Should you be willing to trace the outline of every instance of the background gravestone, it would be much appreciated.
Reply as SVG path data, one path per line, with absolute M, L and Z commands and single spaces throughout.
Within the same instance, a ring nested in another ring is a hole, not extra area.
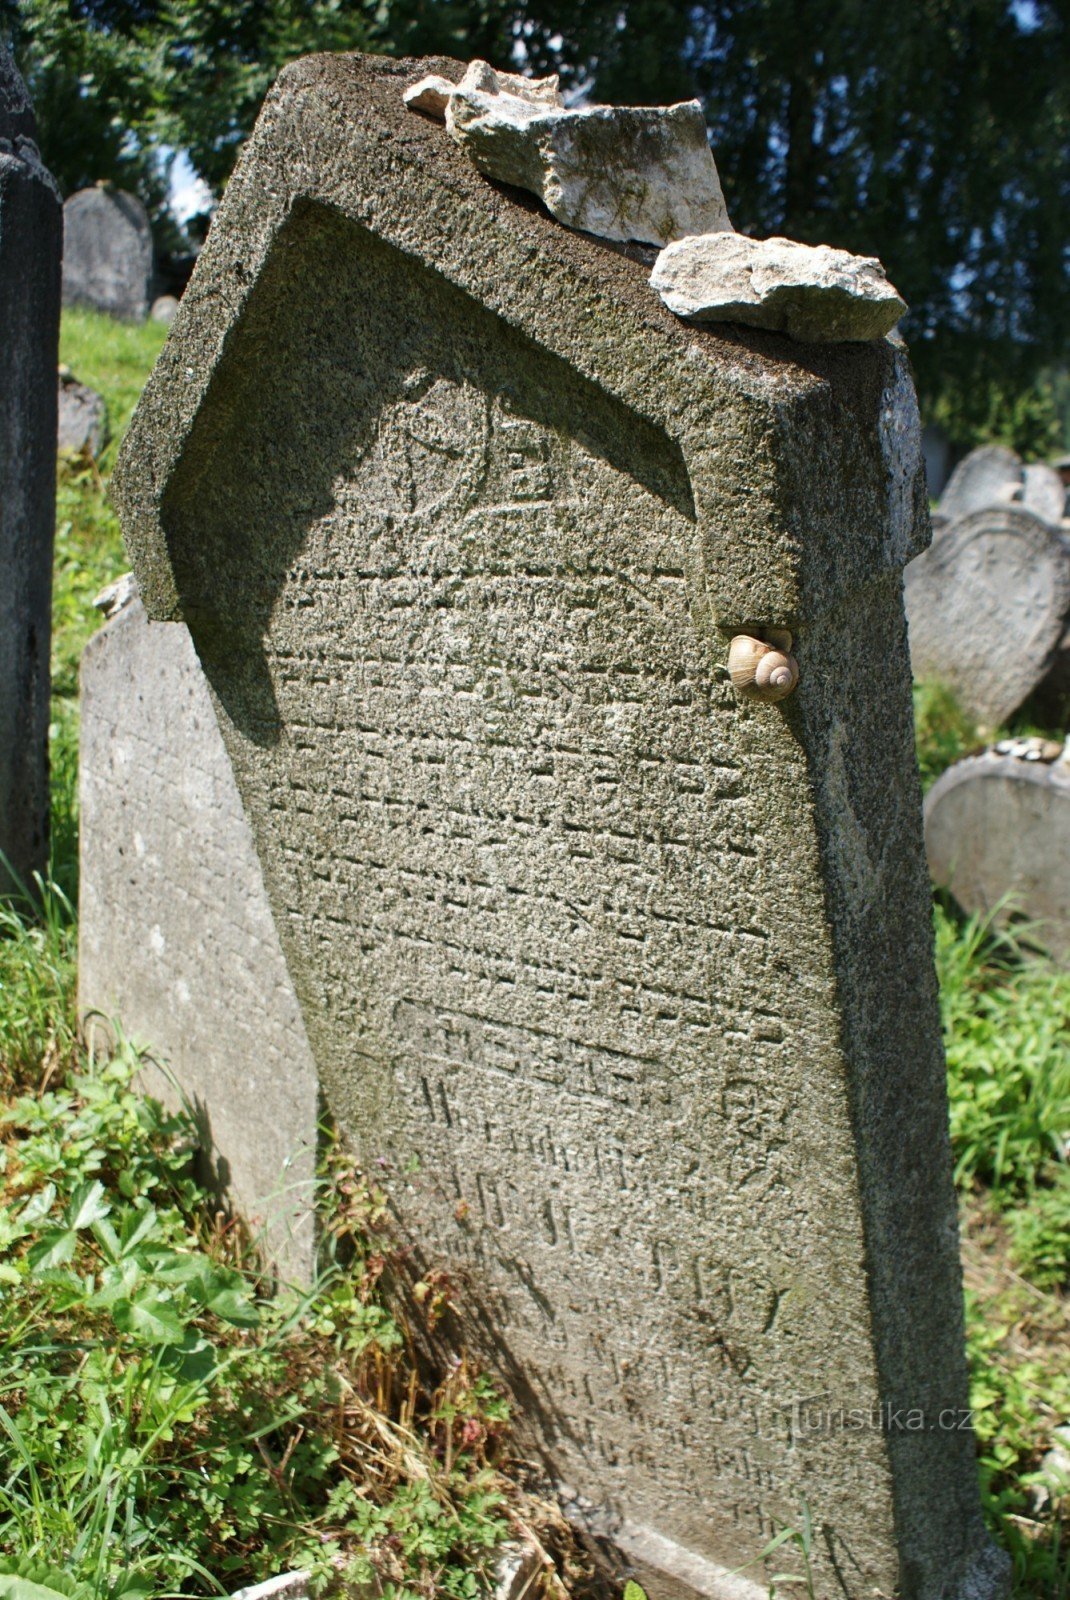
M 1043 678 L 1061 638 L 1070 601 L 1070 551 L 1060 532 L 1021 508 L 992 506 L 941 528 L 930 549 L 906 567 L 905 590 L 914 678 L 937 680 L 952 689 L 964 710 L 982 726 L 997 726 L 1014 712 Z
M 940 778 L 925 798 L 925 848 L 934 882 L 950 890 L 966 914 L 997 914 L 1000 922 L 1022 918 L 1057 960 L 1070 965 L 1070 764 L 1064 759 L 1051 764 L 989 753 L 954 764 Z
M 144 321 L 149 309 L 154 268 L 153 242 L 147 210 L 135 195 L 98 186 L 78 191 L 64 203 L 63 305 L 90 307 L 123 320 Z
M 1021 460 L 1014 452 L 1002 446 L 982 446 L 972 451 L 957 465 L 941 495 L 938 510 L 950 520 L 1002 503 L 1009 503 L 1018 497 L 1022 484 L 1023 472 Z
M 95 458 L 99 456 L 110 436 L 107 407 L 104 397 L 89 387 L 78 382 L 71 372 L 61 367 L 58 382 L 58 405 L 57 446 L 60 451 L 88 452 Z
M 984 1534 L 968 1427 L 955 1218 L 900 572 L 925 535 L 920 429 L 905 356 L 888 343 L 810 349 L 765 333 L 684 328 L 656 301 L 642 264 L 563 228 L 479 177 L 441 129 L 402 108 L 402 89 L 432 71 L 460 77 L 459 63 L 311 57 L 282 74 L 226 195 L 112 480 L 150 615 L 185 617 L 210 684 L 325 1091 L 366 1161 L 419 1162 L 392 1202 L 415 1263 L 447 1263 L 466 1332 L 514 1393 L 523 1444 L 641 1572 L 652 1595 L 760 1593 L 761 1566 L 729 1576 L 810 1506 L 818 1593 L 992 1596 L 1004 1573 Z M 764 625 L 794 629 L 803 679 L 778 707 L 738 700 L 724 671 L 730 634 Z M 926 1427 L 882 1426 L 883 1406 L 920 1409 Z
M 1054 524 L 1059 523 L 1063 517 L 1066 495 L 1059 472 L 1047 464 L 1038 462 L 1027 465 L 1023 468 L 1023 481 L 1021 499 L 1022 506 L 1042 519 Z
M 83 656 L 81 685 L 79 1007 L 91 1034 L 117 1018 L 127 1036 L 149 1045 L 171 1074 L 149 1071 L 146 1086 L 169 1103 L 177 1099 L 172 1076 L 201 1117 L 214 1181 L 247 1217 L 264 1224 L 267 1252 L 289 1278 L 310 1279 L 313 1248 L 312 1214 L 319 1084 L 264 892 L 262 878 L 206 685 L 185 627 L 147 624 L 140 601 L 133 599 L 89 642 Z
M 0 569 L 4 573 L 0 603 L 0 850 L 19 881 L 29 887 L 34 872 L 45 873 L 48 860 L 48 749 L 52 559 L 54 530 L 57 406 L 56 385 L 62 233 L 60 198 L 54 182 L 40 160 L 32 105 L 9 52 L 0 44 Z M 0 859 L 0 892 L 12 885 Z

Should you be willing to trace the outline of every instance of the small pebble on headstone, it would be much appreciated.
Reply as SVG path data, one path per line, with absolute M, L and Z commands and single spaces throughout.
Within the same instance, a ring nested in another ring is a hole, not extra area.
M 680 317 L 693 322 L 733 322 L 783 332 L 798 340 L 827 342 L 877 339 L 891 332 L 907 307 L 888 280 L 879 261 L 825 246 L 811 246 L 778 237 L 758 241 L 730 231 L 678 239 L 660 252 L 650 280 L 668 308 Z

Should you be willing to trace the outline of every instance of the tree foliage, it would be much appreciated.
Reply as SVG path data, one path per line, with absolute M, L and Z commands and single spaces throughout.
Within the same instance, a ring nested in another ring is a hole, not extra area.
M 954 394 L 948 410 L 963 433 L 984 428 L 997 390 L 1012 403 L 1042 369 L 1066 365 L 1070 340 L 1070 27 L 1065 0 L 900 0 L 893 6 L 855 0 L 365 0 L 0 0 L 0 29 L 6 20 L 38 106 L 46 155 L 65 187 L 103 176 L 144 189 L 152 183 L 152 151 L 183 147 L 215 193 L 221 190 L 271 79 L 286 60 L 312 50 L 362 48 L 401 54 L 448 53 L 560 73 L 571 92 L 623 103 L 652 103 L 700 95 L 733 220 L 744 231 L 833 243 L 881 258 L 912 309 L 906 328 L 925 391 Z
M 912 309 L 905 327 L 925 390 L 953 384 L 964 425 L 981 425 L 993 385 L 1020 390 L 1042 366 L 1065 362 L 1070 351 L 1070 77 L 1065 70 L 1070 38 L 1066 8 L 1055 0 L 900 0 L 894 5 L 872 5 L 863 0 L 719 0 L 687 8 L 668 0 L 546 0 L 524 35 L 529 58 L 536 71 L 562 59 L 569 82 L 590 85 L 596 98 L 660 100 L 694 94 L 702 97 L 731 216 L 741 231 L 832 243 L 881 258 Z
M 144 130 L 152 107 L 153 88 L 144 46 L 138 34 L 151 17 L 151 6 L 108 5 L 97 9 L 65 0 L 0 0 L 0 38 L 10 45 L 33 97 L 42 155 L 65 195 L 96 181 L 107 181 L 139 193 L 153 211 L 158 210 L 165 196 L 165 175 Z M 111 13 L 122 13 L 119 26 Z

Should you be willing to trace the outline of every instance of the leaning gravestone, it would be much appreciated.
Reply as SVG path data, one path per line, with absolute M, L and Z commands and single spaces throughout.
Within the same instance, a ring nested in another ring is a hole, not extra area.
M 152 233 L 147 210 L 136 196 L 99 185 L 76 192 L 64 203 L 63 305 L 86 306 L 124 320 L 142 321 L 148 313 L 154 266 Z
M 1002 446 L 982 446 L 969 453 L 957 466 L 949 479 L 938 504 L 939 511 L 950 520 L 999 504 L 1009 503 L 1019 498 L 1023 480 L 1022 462 L 1014 452 Z
M 906 605 L 910 628 L 910 650 L 915 678 L 941 681 L 953 690 L 963 709 L 982 726 L 996 726 L 1012 714 L 1044 677 L 1062 633 L 1070 601 L 1070 551 L 1060 532 L 1020 508 L 994 506 L 961 518 L 941 530 L 929 550 L 910 563 L 905 574 Z
M 760 1552 L 780 1526 L 813 1514 L 818 1593 L 980 1596 L 999 1592 L 1004 1571 L 982 1528 L 966 1404 L 960 1278 L 899 573 L 926 535 L 919 424 L 904 354 L 889 343 L 800 349 L 771 335 L 686 328 L 657 302 L 643 265 L 566 228 L 480 176 L 436 124 L 403 109 L 402 89 L 432 71 L 460 78 L 458 62 L 310 57 L 283 72 L 228 190 L 124 449 L 114 486 L 150 616 L 185 618 L 208 677 L 322 1081 L 364 1159 L 415 1164 L 392 1200 L 417 1262 L 448 1265 L 464 1329 L 514 1394 L 522 1439 L 581 1520 L 606 1534 L 657 1596 L 763 1594 Z M 738 697 L 724 671 L 731 634 L 793 630 L 802 681 L 779 705 Z
M 958 763 L 942 775 L 925 799 L 926 849 L 934 882 L 949 889 L 966 913 L 996 914 L 1001 922 L 1021 918 L 1056 959 L 1070 965 L 1070 763 L 1064 758 L 1052 761 L 1005 754 L 998 749 Z
M 56 368 L 58 344 L 62 215 L 59 193 L 37 150 L 34 112 L 10 53 L 0 44 L 0 569 L 3 573 L 0 632 L 0 891 L 11 889 L 13 880 L 29 888 L 34 874 L 46 872 L 48 858 L 49 779 L 48 775 L 49 671 L 56 452 Z
M 79 928 L 79 1008 L 91 1035 L 108 1034 L 111 1018 L 170 1070 L 148 1074 L 148 1088 L 172 1104 L 180 1089 L 202 1119 L 212 1177 L 246 1217 L 262 1222 L 267 1252 L 286 1276 L 307 1282 L 311 1272 L 318 1092 L 316 1071 L 264 892 L 262 876 L 204 678 L 185 626 L 148 624 L 139 600 L 120 595 L 118 613 L 90 641 L 83 654 L 80 753 L 81 842 Z

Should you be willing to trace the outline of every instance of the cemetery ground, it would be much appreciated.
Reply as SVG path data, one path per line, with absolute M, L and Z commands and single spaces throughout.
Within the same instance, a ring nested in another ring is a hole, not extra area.
M 352 1171 L 337 1148 L 323 1160 L 320 1276 L 306 1293 L 278 1291 L 263 1272 L 239 1220 L 227 1218 L 193 1175 L 193 1121 L 164 1111 L 136 1093 L 137 1049 L 123 1042 L 112 1060 L 90 1060 L 77 1038 L 75 1011 L 78 659 L 100 620 L 91 598 L 127 566 L 106 485 L 116 448 L 166 330 L 77 312 L 64 314 L 61 359 L 108 400 L 114 438 L 99 462 L 84 457 L 61 464 L 58 498 L 53 668 L 53 868 L 39 920 L 3 913 L 0 971 L 0 1557 L 54 1569 L 42 1582 L 88 1597 L 218 1592 L 300 1565 L 312 1569 L 316 1584 L 377 1581 L 385 1597 L 480 1594 L 497 1546 L 523 1532 L 556 1557 L 569 1593 L 583 1594 L 586 1582 L 559 1516 L 527 1489 L 509 1455 L 508 1410 L 489 1381 L 465 1364 L 434 1372 L 420 1356 L 418 1333 L 390 1297 L 391 1255 L 380 1188 Z M 961 1215 L 974 1414 L 986 1508 L 993 1529 L 1014 1558 L 1016 1593 L 1039 1596 L 1070 1595 L 1070 1374 L 1066 1360 L 1070 1290 L 1070 979 L 1030 946 L 1029 929 L 1001 936 L 937 902 L 935 920 Z M 925 784 L 980 739 L 944 693 L 918 690 L 919 759 Z M 418 1284 L 419 1315 L 434 1319 L 454 1288 L 434 1275 Z M 809 1509 L 801 1505 L 794 1535 L 803 1540 Z M 1034 732 L 1027 707 L 1014 729 Z

